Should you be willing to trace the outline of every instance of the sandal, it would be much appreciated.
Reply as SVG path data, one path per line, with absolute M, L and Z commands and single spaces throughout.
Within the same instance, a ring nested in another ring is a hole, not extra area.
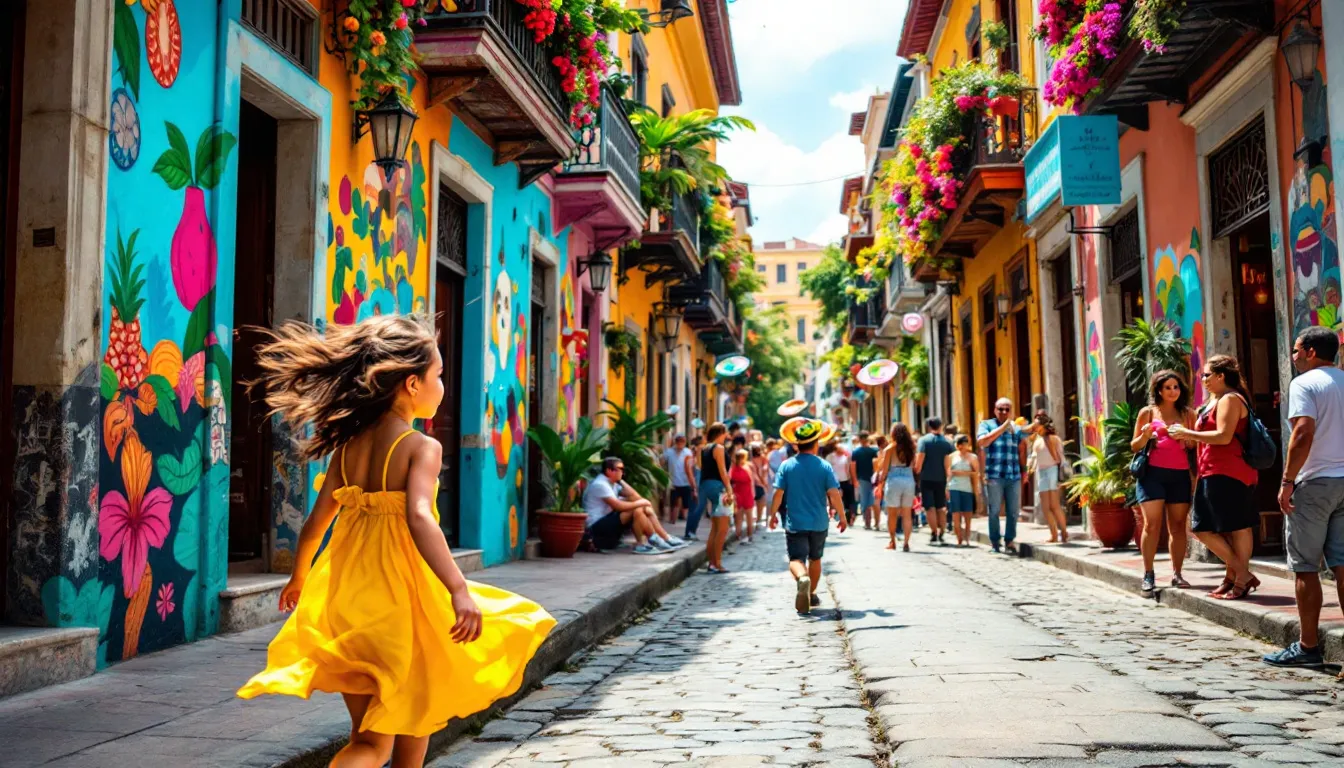
M 1192 585 L 1186 580 L 1183 577 L 1179 572 L 1172 575 L 1171 584 L 1172 588 L 1190 588 Z
M 887 550 L 894 550 L 896 549 L 896 545 L 894 541 L 891 541 L 886 547 Z
M 1209 596 L 1213 598 L 1220 598 L 1229 590 L 1235 586 L 1235 582 L 1230 579 L 1224 578 L 1219 586 L 1210 592 Z
M 1252 584 L 1252 581 L 1248 581 L 1245 585 L 1238 585 L 1234 584 L 1232 588 L 1218 597 L 1218 599 L 1230 601 L 1244 599 L 1257 585 Z
M 910 546 L 908 542 L 905 542 L 903 546 L 903 551 L 905 552 L 909 552 L 910 550 Z

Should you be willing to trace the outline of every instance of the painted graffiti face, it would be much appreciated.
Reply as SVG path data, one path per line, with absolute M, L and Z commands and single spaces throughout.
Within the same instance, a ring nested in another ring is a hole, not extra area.
M 511 340 L 512 326 L 512 286 L 511 281 L 507 273 L 501 272 L 497 278 L 493 296 L 493 310 L 492 331 L 494 346 L 502 352 L 508 347 Z M 501 369 L 506 367 L 508 361 L 507 354 L 500 354 L 498 358 Z

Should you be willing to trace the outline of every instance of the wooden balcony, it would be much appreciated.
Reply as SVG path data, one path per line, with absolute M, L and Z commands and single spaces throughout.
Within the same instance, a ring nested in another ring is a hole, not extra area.
M 709 351 L 714 354 L 724 354 L 741 351 L 742 325 L 741 316 L 727 289 L 726 281 L 717 262 L 711 259 L 695 278 L 670 286 L 667 293 L 669 302 L 680 305 L 683 309 L 683 317 L 685 324 L 697 332 Z
M 574 157 L 562 165 L 554 180 L 554 198 L 557 210 L 556 226 L 561 228 L 574 224 L 584 224 L 592 229 L 594 250 L 602 250 L 621 245 L 639 235 L 646 217 L 640 202 L 638 139 L 617 96 L 604 86 L 601 108 L 595 123 L 583 130 Z
M 999 116 L 978 114 L 971 118 L 972 129 L 967 146 L 954 161 L 959 167 L 964 182 L 957 207 L 944 223 L 939 240 L 933 244 L 930 253 L 933 258 L 972 258 L 1008 221 L 1025 189 L 1025 177 L 1022 159 L 1034 141 L 1037 121 L 1035 91 L 1023 91 L 1015 116 Z
M 886 314 L 885 291 L 879 286 L 866 302 L 852 302 L 849 311 L 849 321 L 846 328 L 846 343 L 853 345 L 867 343 L 875 338 Z
M 544 45 L 535 42 L 533 32 L 522 24 L 527 9 L 515 0 L 458 0 L 456 11 L 437 10 L 426 16 L 427 25 L 415 29 L 415 47 L 421 57 L 420 67 L 429 80 L 429 106 L 450 101 L 453 113 L 493 145 L 496 166 L 515 161 L 520 167 L 520 185 L 525 186 L 573 155 L 577 142 L 569 122 L 568 100 L 562 89 L 561 80 Z
M 1244 35 L 1271 33 L 1274 25 L 1274 4 L 1258 0 L 1187 0 L 1178 29 L 1169 36 L 1166 53 L 1145 53 L 1139 40 L 1131 40 L 1108 65 L 1101 76 L 1104 90 L 1086 105 L 1085 112 L 1097 114 L 1115 114 L 1128 126 L 1142 130 L 1148 129 L 1147 103 L 1157 101 L 1184 104 L 1188 102 L 1190 87 L 1214 67 Z M 1134 11 L 1131 7 L 1124 22 L 1127 27 Z
M 651 212 L 646 226 L 639 238 L 639 245 L 623 252 L 621 270 L 637 269 L 644 273 L 646 286 L 662 283 L 679 283 L 699 277 L 701 271 L 699 247 L 700 229 L 700 210 L 698 198 L 692 193 L 673 196 L 671 210 Z

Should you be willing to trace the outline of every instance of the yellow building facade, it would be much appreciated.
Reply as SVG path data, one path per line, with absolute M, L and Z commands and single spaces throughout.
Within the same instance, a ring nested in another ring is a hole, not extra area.
M 752 294 L 757 310 L 765 310 L 774 307 L 782 307 L 788 317 L 792 337 L 807 350 L 809 357 L 814 356 L 823 330 L 819 323 L 820 303 L 804 294 L 800 280 L 801 273 L 814 267 L 821 261 L 823 246 L 796 238 L 785 241 L 770 241 L 762 243 L 753 250 L 756 270 L 765 287 Z

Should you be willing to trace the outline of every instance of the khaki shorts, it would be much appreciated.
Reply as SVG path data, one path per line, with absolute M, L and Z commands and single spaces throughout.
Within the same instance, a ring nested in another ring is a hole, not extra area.
M 1285 531 L 1288 568 L 1295 572 L 1316 572 L 1323 558 L 1328 568 L 1344 567 L 1344 478 L 1327 478 L 1319 477 L 1306 480 L 1297 485 L 1293 494 L 1294 512 L 1285 516 Z

